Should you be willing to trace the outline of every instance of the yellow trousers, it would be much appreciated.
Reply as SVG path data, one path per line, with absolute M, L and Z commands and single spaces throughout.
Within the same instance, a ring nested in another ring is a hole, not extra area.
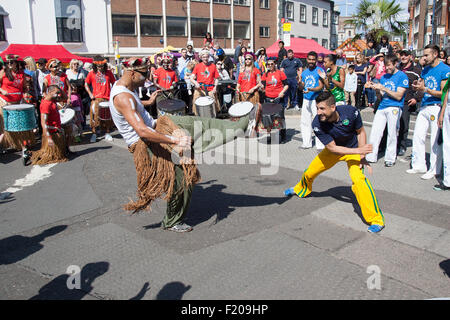
M 384 226 L 384 218 L 373 189 L 370 182 L 364 175 L 360 167 L 360 155 L 345 155 L 343 156 L 335 154 L 325 148 L 313 160 L 309 166 L 305 171 L 299 183 L 294 187 L 294 191 L 299 197 L 303 198 L 309 195 L 312 191 L 312 185 L 315 178 L 321 173 L 331 168 L 339 161 L 346 161 L 348 168 L 350 177 L 352 181 L 352 190 L 355 195 L 363 216 L 367 223 L 371 225 L 376 224 Z

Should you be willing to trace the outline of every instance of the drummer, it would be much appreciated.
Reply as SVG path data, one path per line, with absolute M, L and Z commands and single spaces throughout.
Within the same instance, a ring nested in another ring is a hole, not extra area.
M 108 69 L 107 60 L 100 56 L 94 57 L 93 68 L 89 73 L 85 81 L 85 88 L 91 99 L 90 124 L 92 131 L 92 135 L 90 141 L 92 143 L 96 142 L 97 137 L 96 132 L 97 127 L 103 128 L 106 132 L 104 137 L 106 141 L 112 141 L 113 139 L 110 133 L 113 126 L 113 120 L 99 120 L 99 104 L 102 102 L 108 102 L 109 100 L 111 89 L 116 80 L 112 72 Z M 92 92 L 89 86 L 92 85 Z
M 32 154 L 31 159 L 32 165 L 42 165 L 59 162 L 65 162 L 68 160 L 67 155 L 68 146 L 66 144 L 66 139 L 61 124 L 61 118 L 58 109 L 57 102 L 66 100 L 67 98 L 64 90 L 63 90 L 57 85 L 50 85 L 47 89 L 45 97 L 42 99 L 40 107 L 41 115 L 41 122 L 43 130 L 42 137 L 42 144 L 40 149 Z
M 193 111 L 195 115 L 198 115 L 196 108 L 195 102 L 197 98 L 208 95 L 214 99 L 216 113 L 220 111 L 220 106 L 217 99 L 217 88 L 219 80 L 219 74 L 215 64 L 209 61 L 210 55 L 208 50 L 202 50 L 200 54 L 201 62 L 195 66 L 191 76 L 191 81 L 195 88 L 193 99 Z
M 51 72 L 44 77 L 43 86 L 42 90 L 45 97 L 47 89 L 50 85 L 56 85 L 64 91 L 66 96 L 68 96 L 67 101 L 60 101 L 70 104 L 71 87 L 68 79 L 66 74 L 61 71 L 61 61 L 55 58 L 51 58 L 47 63 L 46 68 Z
M 164 54 L 162 57 L 162 66 L 160 67 L 154 72 L 153 77 L 154 84 L 161 92 L 158 94 L 156 102 L 157 104 L 164 100 L 177 98 L 175 95 L 174 88 L 175 90 L 178 80 L 178 78 L 176 73 L 171 67 L 173 59 L 170 55 Z
M 259 93 L 258 89 L 262 87 L 261 80 L 261 74 L 259 70 L 254 66 L 254 59 L 252 53 L 245 53 L 245 66 L 242 72 L 239 73 L 239 76 L 236 89 L 236 92 L 240 101 L 248 101 L 254 104 L 258 104 L 260 100 Z
M 265 103 L 271 103 L 280 104 L 285 94 L 289 87 L 288 85 L 287 78 L 284 72 L 277 69 L 277 68 L 273 59 L 267 61 L 267 72 L 262 75 L 261 82 L 265 91 Z M 280 133 L 280 137 L 283 142 L 286 140 L 286 125 L 284 116 L 284 112 L 282 112 L 283 115 Z M 258 114 L 259 113 L 260 115 L 262 110 L 260 106 Z
M 28 160 L 30 155 L 27 149 L 34 141 L 34 135 L 32 131 L 20 132 L 4 132 L 3 107 L 9 105 L 20 104 L 23 98 L 23 94 L 25 89 L 25 75 L 23 70 L 19 67 L 19 63 L 23 60 L 18 55 L 12 54 L 6 55 L 6 65 L 0 72 L 0 140 L 3 148 L 10 148 L 18 150 L 22 150 L 22 154 L 24 165 Z

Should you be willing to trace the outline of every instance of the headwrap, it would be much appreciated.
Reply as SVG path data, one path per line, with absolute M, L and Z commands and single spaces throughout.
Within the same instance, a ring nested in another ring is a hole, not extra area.
M 95 56 L 93 62 L 95 65 L 99 66 L 107 63 L 109 61 L 103 57 L 99 56 Z
M 8 61 L 23 61 L 20 57 L 19 55 L 15 54 L 9 54 L 5 56 L 7 62 Z
M 173 58 L 172 57 L 170 54 L 166 53 L 165 52 L 162 56 L 162 61 L 167 60 L 170 62 L 168 63 L 172 63 Z
M 46 69 L 48 69 L 54 64 L 58 65 L 62 62 L 61 61 L 55 58 L 51 58 L 47 63 L 46 65 Z
M 149 67 L 150 63 L 149 59 L 146 57 L 141 58 L 137 57 L 132 57 L 121 62 L 125 70 L 131 71 L 141 69 L 148 67 Z

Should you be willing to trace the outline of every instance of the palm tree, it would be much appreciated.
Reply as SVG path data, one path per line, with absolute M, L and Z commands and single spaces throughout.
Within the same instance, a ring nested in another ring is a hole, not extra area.
M 396 4 L 394 0 L 378 0 L 374 1 L 368 0 L 362 0 L 359 4 L 357 8 L 356 14 L 352 15 L 352 19 L 347 20 L 344 24 L 350 24 L 355 26 L 356 30 L 360 30 L 363 32 L 356 34 L 355 38 L 361 38 L 363 34 L 367 38 L 371 37 L 378 42 L 383 34 L 394 35 L 400 35 L 405 33 L 405 29 L 408 25 L 408 22 L 397 21 L 402 10 L 400 4 Z

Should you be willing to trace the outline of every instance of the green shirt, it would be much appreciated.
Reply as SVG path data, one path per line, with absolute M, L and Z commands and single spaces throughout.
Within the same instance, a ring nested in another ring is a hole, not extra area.
M 330 90 L 331 92 L 334 96 L 336 100 L 336 102 L 345 101 L 345 94 L 344 89 L 341 88 L 334 85 L 335 84 L 331 82 L 330 85 Z M 338 66 L 337 69 L 336 73 L 333 75 L 332 74 L 332 79 L 339 82 L 341 81 L 340 76 L 340 71 L 341 67 Z

